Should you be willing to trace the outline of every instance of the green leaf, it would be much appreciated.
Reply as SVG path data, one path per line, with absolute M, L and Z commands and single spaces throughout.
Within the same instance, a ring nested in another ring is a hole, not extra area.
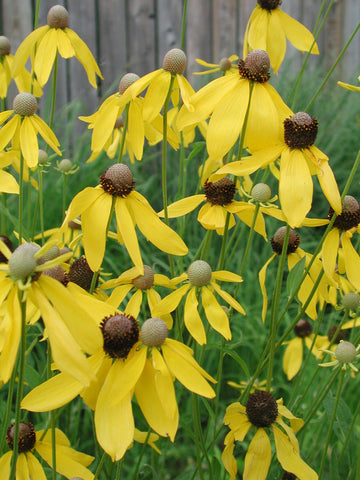
M 302 278 L 305 267 L 305 265 L 306 257 L 304 256 L 291 270 L 288 275 L 286 287 L 287 287 L 287 293 L 289 297 L 291 297 L 297 289 Z

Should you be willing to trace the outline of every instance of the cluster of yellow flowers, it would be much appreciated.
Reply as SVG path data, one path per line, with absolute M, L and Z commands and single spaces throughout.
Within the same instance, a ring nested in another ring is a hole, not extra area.
M 0 112 L 0 192 L 19 195 L 19 226 L 11 234 L 19 240 L 15 249 L 5 232 L 0 238 L 0 384 L 18 376 L 20 393 L 15 412 L 16 422 L 7 429 L 6 438 L 10 450 L 0 458 L 0 479 L 21 480 L 46 479 L 34 450 L 54 469 L 53 442 L 56 438 L 56 471 L 68 478 L 94 479 L 88 467 L 93 457 L 73 451 L 64 432 L 36 431 L 30 422 L 20 422 L 21 409 L 38 413 L 58 409 L 79 395 L 93 412 L 97 442 L 113 461 L 119 461 L 136 440 L 158 450 L 155 442 L 160 436 L 175 440 L 180 417 L 174 384 L 177 379 L 188 391 L 213 400 L 215 379 L 198 364 L 191 348 L 174 336 L 185 327 L 193 344 L 206 345 L 211 328 L 228 341 L 232 338 L 231 321 L 232 311 L 247 315 L 239 301 L 218 285 L 225 281 L 237 287 L 242 281 L 242 274 L 223 270 L 223 255 L 215 272 L 206 260 L 206 249 L 196 256 L 190 253 L 182 237 L 169 226 L 169 219 L 184 216 L 201 206 L 197 219 L 207 232 L 215 231 L 225 242 L 228 232 L 240 221 L 267 240 L 265 217 L 269 216 L 287 225 L 278 229 L 270 241 L 274 252 L 258 274 L 263 299 L 262 320 L 267 321 L 266 271 L 270 263 L 278 256 L 286 258 L 290 274 L 295 271 L 304 278 L 294 295 L 309 318 L 294 323 L 296 338 L 287 341 L 282 365 L 289 381 L 301 370 L 304 344 L 319 361 L 326 353 L 335 355 L 337 360 L 323 365 L 349 366 L 354 371 L 358 348 L 344 355 L 340 337 L 314 335 L 312 324 L 326 304 L 338 305 L 338 293 L 356 296 L 360 288 L 360 257 L 351 240 L 360 230 L 360 205 L 350 194 L 341 198 L 328 156 L 315 146 L 319 121 L 307 112 L 292 112 L 270 82 L 270 69 L 277 73 L 285 55 L 287 38 L 300 51 L 319 54 L 313 34 L 281 10 L 279 0 L 259 0 L 246 27 L 242 60 L 234 54 L 217 65 L 198 60 L 201 65 L 224 74 L 195 91 L 184 75 L 187 55 L 179 48 L 172 49 L 164 56 L 163 67 L 142 77 L 130 72 L 120 80 L 118 92 L 107 98 L 93 115 L 81 118 L 92 132 L 90 162 L 103 152 L 119 161 L 105 170 L 96 187 L 89 186 L 76 194 L 68 206 L 62 226 L 50 232 L 50 239 L 40 246 L 22 231 L 23 181 L 30 181 L 33 170 L 44 167 L 37 134 L 60 157 L 60 144 L 51 127 L 37 115 L 37 98 L 47 82 L 58 54 L 65 58 L 75 57 L 81 62 L 93 87 L 101 73 L 88 47 L 68 25 L 68 12 L 60 5 L 50 8 L 46 25 L 34 30 L 22 43 L 13 58 L 8 39 L 0 36 L 0 97 L 6 99 L 9 82 L 14 79 L 19 90 L 11 109 Z M 256 430 L 246 453 L 243 476 L 244 480 L 266 480 L 273 453 L 268 433 L 273 435 L 277 457 L 284 471 L 301 480 L 318 479 L 316 472 L 302 459 L 295 434 L 304 424 L 270 393 L 269 383 L 266 391 L 257 390 L 248 397 L 245 407 L 239 401 L 228 406 L 223 422 L 230 427 L 221 459 L 232 480 L 236 478 L 238 466 L 234 454 L 235 441 L 242 442 L 250 429 Z M 164 209 L 157 213 L 136 187 L 131 168 L 123 162 L 127 152 L 130 162 L 143 159 L 145 139 L 149 145 L 168 144 L 175 150 L 186 147 L 194 140 L 197 126 L 206 143 L 208 157 L 199 170 L 199 184 L 205 189 L 166 205 L 166 160 L 163 164 Z M 49 342 L 55 375 L 22 397 L 26 331 L 41 323 L 43 336 Z M 101 274 L 109 238 L 123 246 L 133 266 L 109 281 Z M 171 279 L 144 264 L 137 230 L 156 248 L 170 255 Z M 321 251 L 313 255 L 299 247 L 300 239 L 294 228 L 330 225 Z M 313 203 L 313 179 L 315 175 L 330 206 L 328 219 L 307 218 Z M 254 183 L 249 175 L 270 172 L 278 182 L 279 206 L 266 183 Z M 137 430 L 133 410 L 135 400 L 153 434 Z M 189 258 L 187 271 L 173 269 L 173 256 Z M 350 329 L 358 324 L 356 319 L 343 324 L 341 329 Z M 30 57 L 31 73 L 24 67 Z M 177 312 L 174 333 L 172 312 Z M 171 291 L 164 298 L 159 295 L 166 289 Z M 346 312 L 355 309 L 344 302 Z M 7 171 L 11 164 L 18 174 Z M 342 83 L 349 90 L 360 89 Z M 37 237 L 44 239 L 44 230 Z M 203 317 L 209 322 L 204 328 Z

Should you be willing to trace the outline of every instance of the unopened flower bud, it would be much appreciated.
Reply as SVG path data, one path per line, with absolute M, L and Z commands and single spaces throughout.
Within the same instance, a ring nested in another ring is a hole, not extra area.
M 173 74 L 183 74 L 185 70 L 186 66 L 186 55 L 181 49 L 175 48 L 167 52 L 164 58 L 163 63 L 163 69 L 168 71 Z

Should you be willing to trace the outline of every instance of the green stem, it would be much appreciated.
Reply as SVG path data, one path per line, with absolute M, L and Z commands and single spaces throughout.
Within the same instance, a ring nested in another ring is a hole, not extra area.
M 16 363 L 12 373 L 8 388 L 7 402 L 4 416 L 1 420 L 2 425 L 1 429 L 0 446 L 0 456 L 2 456 L 6 438 L 6 432 L 10 422 L 12 407 L 13 401 L 13 397 L 15 381 L 17 375 L 18 367 L 19 357 L 17 357 Z
M 223 269 L 224 264 L 225 260 L 225 254 L 227 242 L 227 240 L 229 228 L 230 219 L 232 214 L 228 212 L 227 211 L 226 217 L 224 231 L 222 238 L 222 243 L 220 255 L 217 267 L 217 271 Z
M 352 416 L 351 422 L 345 439 L 343 443 L 341 451 L 337 461 L 339 466 L 340 466 L 344 455 L 347 450 L 348 452 L 348 444 L 354 427 L 356 423 L 357 417 L 360 411 L 360 402 L 357 402 L 357 405 L 355 411 Z
M 237 160 L 241 160 L 242 151 L 244 146 L 245 138 L 245 133 L 247 126 L 249 115 L 251 100 L 255 82 L 251 81 L 250 80 L 249 87 L 249 96 L 247 108 L 244 119 L 244 122 L 242 128 L 240 140 L 238 153 L 237 156 Z M 231 162 L 231 157 L 230 160 Z
M 122 163 L 122 159 L 124 150 L 125 143 L 127 132 L 129 113 L 129 109 L 130 103 L 131 102 L 127 103 L 125 107 L 124 118 L 124 123 L 123 128 L 120 145 L 119 150 L 119 154 L 118 163 Z
M 327 434 L 326 438 L 325 443 L 322 447 L 323 452 L 319 471 L 318 476 L 319 480 L 322 478 L 324 469 L 325 461 L 328 452 L 328 448 L 330 443 L 331 436 L 333 432 L 333 428 L 335 421 L 337 409 L 341 396 L 344 379 L 345 370 L 341 369 L 339 381 L 333 409 Z
M 260 203 L 258 201 L 256 204 L 251 227 L 247 242 L 247 243 L 242 261 L 239 274 L 242 275 L 244 271 L 247 259 L 250 249 L 253 236 L 257 217 L 259 212 L 260 207 Z
M 52 129 L 53 128 L 54 118 L 56 99 L 57 78 L 58 55 L 58 54 L 56 52 L 53 69 L 52 86 L 51 108 L 50 112 L 49 125 L 50 129 Z M 47 144 L 46 149 L 47 152 L 49 147 L 49 146 Z
M 95 473 L 94 476 L 93 480 L 98 480 L 100 474 L 104 463 L 106 458 L 106 453 L 104 452 L 100 460 Z
M 287 225 L 280 258 L 276 277 L 275 286 L 273 294 L 273 298 L 271 306 L 270 325 L 270 346 L 268 367 L 267 378 L 267 383 L 266 387 L 267 391 L 271 390 L 272 377 L 273 373 L 275 350 L 275 345 L 277 326 L 277 316 L 279 307 L 280 299 L 281 289 L 283 278 L 285 263 L 287 256 L 287 250 L 289 239 L 290 231 L 290 227 L 291 226 Z
M 184 50 L 185 39 L 186 25 L 186 21 L 187 5 L 188 1 L 186 0 L 184 0 L 183 9 L 182 23 L 181 36 L 180 49 Z
M 147 447 L 149 438 L 150 438 L 151 430 L 149 429 L 145 440 L 142 447 L 140 454 L 137 458 L 137 463 L 134 472 L 132 479 L 134 480 L 138 479 L 137 478 L 141 463 L 143 457 Z
M 62 193 L 62 206 L 61 217 L 63 217 L 65 213 L 66 209 L 66 195 L 67 179 L 67 175 L 65 174 L 63 174 L 63 178 Z
M 51 430 L 51 435 L 52 467 L 52 480 L 56 480 L 56 429 L 56 418 L 55 411 L 49 411 L 49 422 Z M 51 368 L 52 360 L 51 347 L 48 341 L 47 350 L 47 379 L 50 379 L 52 376 L 52 372 Z
M 44 213 L 43 192 L 43 166 L 39 165 L 38 166 L 38 178 L 39 182 L 38 193 L 39 203 L 40 225 L 41 233 L 42 245 L 43 245 L 45 240 L 44 237 Z M 65 212 L 65 209 L 62 211 Z
M 19 289 L 18 293 L 21 315 L 21 332 L 20 345 L 18 354 L 19 358 L 18 373 L 18 380 L 15 410 L 15 421 L 13 445 L 13 450 L 10 469 L 9 480 L 15 480 L 16 476 L 16 465 L 18 457 L 18 450 L 19 428 L 21 417 L 21 409 L 20 405 L 23 397 L 24 377 L 26 352 L 26 302 L 23 298 L 23 293 Z
M 24 159 L 22 154 L 20 150 L 20 158 L 19 179 L 19 221 L 18 226 L 19 240 L 18 238 L 19 245 L 21 245 L 23 236 L 23 215 L 24 193 Z
M 195 443 L 197 460 L 198 466 L 199 478 L 202 480 L 205 478 L 202 470 L 201 461 L 202 463 L 201 450 L 205 458 L 209 467 L 209 475 L 210 475 L 209 479 L 212 479 L 212 472 L 211 463 L 206 446 L 204 440 L 202 432 L 200 416 L 199 409 L 199 404 L 198 406 L 199 399 L 197 395 L 193 393 L 192 397 L 193 401 L 193 415 L 195 435 Z
M 115 480 L 120 480 L 121 476 L 122 467 L 123 463 L 123 458 L 117 462 L 117 466 Z

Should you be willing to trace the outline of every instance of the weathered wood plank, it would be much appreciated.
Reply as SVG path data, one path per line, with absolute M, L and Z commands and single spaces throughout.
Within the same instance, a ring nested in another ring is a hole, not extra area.
M 155 64 L 155 53 L 154 49 L 155 39 L 155 24 L 154 5 L 152 0 L 127 0 L 127 21 L 128 31 L 127 58 L 129 70 L 136 73 L 141 76 L 157 68 Z
M 236 33 L 236 0 L 214 0 L 213 5 L 213 58 L 210 60 L 214 63 L 218 63 L 223 57 L 228 57 L 234 54 L 238 55 Z
M 104 79 L 102 83 L 102 95 L 107 96 L 115 91 L 122 75 L 128 71 L 128 66 L 126 60 L 126 27 L 125 0 L 99 0 L 99 17 L 97 20 L 99 23 L 100 33 L 99 37 L 100 43 L 99 48 L 100 66 Z
M 162 66 L 163 58 L 168 51 L 173 48 L 180 48 L 182 23 L 183 5 L 183 0 L 175 0 L 171 1 L 167 0 L 156 0 L 156 12 L 157 16 L 156 23 L 157 30 L 156 35 L 157 52 L 155 60 L 158 68 Z M 183 50 L 186 51 L 186 45 Z

